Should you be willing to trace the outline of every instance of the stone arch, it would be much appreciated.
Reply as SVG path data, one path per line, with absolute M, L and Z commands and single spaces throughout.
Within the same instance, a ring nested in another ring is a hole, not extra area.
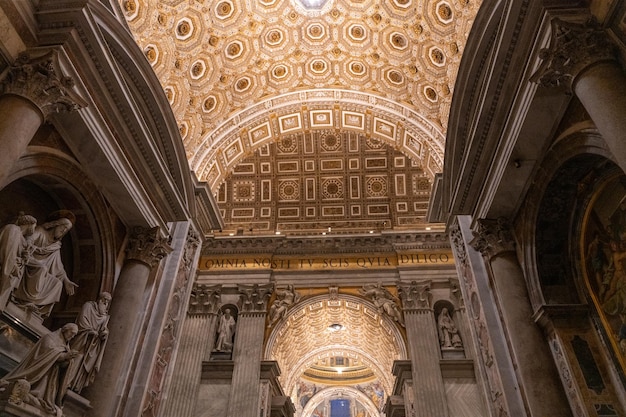
M 347 396 L 349 398 L 358 400 L 366 409 L 370 416 L 376 416 L 380 415 L 380 412 L 370 398 L 369 398 L 362 392 L 352 387 L 329 387 L 318 392 L 311 398 L 304 408 L 301 415 L 303 417 L 310 417 L 317 407 L 328 399 L 335 397 L 339 398 Z
M 189 158 L 191 168 L 201 180 L 207 181 L 213 190 L 217 190 L 223 180 L 237 163 L 265 144 L 274 141 L 281 136 L 311 129 L 349 130 L 373 137 L 393 147 L 413 159 L 424 160 L 424 168 L 431 176 L 442 171 L 445 139 L 441 128 L 410 108 L 373 94 L 337 89 L 320 89 L 315 91 L 307 90 L 289 93 L 262 101 L 231 117 L 202 138 L 193 155 Z M 327 122 L 317 125 L 309 120 L 314 110 L 327 116 Z
M 531 301 L 534 311 L 546 304 L 579 302 L 580 295 L 575 278 L 575 267 L 572 256 L 571 234 L 581 226 L 574 225 L 573 210 L 580 216 L 581 205 L 578 199 L 578 182 L 591 172 L 599 172 L 608 169 L 613 165 L 612 156 L 601 137 L 595 131 L 581 130 L 571 134 L 557 142 L 547 154 L 541 166 L 544 173 L 529 191 L 526 201 L 526 209 L 519 218 L 518 251 L 522 257 Z M 546 262 L 550 258 L 559 262 L 551 265 Z M 561 280 L 558 282 L 549 282 L 550 277 Z
M 13 202 L 14 206 L 9 207 L 5 203 L 1 210 L 5 223 L 12 211 L 29 210 L 41 223 L 50 212 L 60 209 L 68 209 L 76 215 L 77 221 L 68 234 L 62 247 L 64 266 L 72 280 L 79 285 L 75 295 L 69 299 L 65 296 L 57 303 L 49 320 L 54 322 L 58 317 L 59 323 L 50 323 L 50 327 L 57 327 L 79 311 L 84 302 L 96 299 L 100 291 L 112 292 L 117 256 L 125 237 L 125 229 L 118 219 L 111 216 L 107 203 L 76 161 L 61 151 L 41 146 L 29 146 L 28 151 L 17 163 L 7 181 L 7 185 L 0 192 L 0 200 Z
M 317 359 L 336 353 L 359 359 L 371 369 L 374 374 L 381 382 L 387 394 L 391 392 L 393 385 L 392 367 L 394 360 L 406 359 L 408 355 L 403 333 L 398 326 L 391 318 L 380 314 L 376 308 L 369 300 L 349 294 L 340 294 L 332 298 L 328 295 L 320 295 L 305 299 L 290 309 L 286 317 L 277 324 L 270 334 L 265 349 L 264 360 L 277 360 L 282 371 L 281 384 L 287 393 L 291 393 L 304 369 Z M 335 332 L 329 329 L 330 324 L 339 324 L 344 328 Z

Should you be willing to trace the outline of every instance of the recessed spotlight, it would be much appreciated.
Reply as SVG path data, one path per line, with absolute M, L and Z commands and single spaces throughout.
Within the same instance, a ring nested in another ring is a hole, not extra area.
M 430 231 L 431 229 L 431 227 L 426 227 L 425 230 Z
M 374 230 L 370 230 L 369 233 L 372 234 L 374 233 Z
M 282 233 L 280 231 L 276 231 L 275 233 L 276 235 L 280 235 Z

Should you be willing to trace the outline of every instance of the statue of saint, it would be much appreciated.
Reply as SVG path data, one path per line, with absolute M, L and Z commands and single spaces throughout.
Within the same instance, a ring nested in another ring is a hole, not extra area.
M 18 285 L 21 281 L 24 269 L 24 265 L 30 255 L 27 248 L 27 238 L 33 234 L 37 221 L 33 216 L 20 213 L 15 223 L 5 225 L 0 231 L 0 297 L 2 300 L 0 307 L 4 307 L 10 294 Z
M 450 316 L 448 312 L 448 309 L 444 307 L 441 311 L 438 320 L 438 330 L 440 342 L 442 348 L 462 348 L 462 342 L 457 328 Z
M 231 310 L 228 308 L 226 308 L 223 315 L 220 318 L 217 331 L 218 332 L 218 336 L 215 348 L 216 351 L 223 351 L 228 352 L 232 351 L 233 345 L 233 339 L 236 323 L 234 319 L 231 314 Z
M 107 292 L 102 292 L 99 296 L 97 301 L 89 301 L 84 304 L 79 315 L 76 320 L 78 328 L 78 335 L 71 340 L 71 348 L 79 353 L 68 370 L 69 388 L 78 393 L 84 388 L 92 384 L 100 368 L 109 332 L 108 328 L 109 316 L 108 312 L 112 296 Z
M 299 293 L 294 289 L 293 285 L 289 285 L 284 289 L 275 289 L 276 297 L 269 310 L 269 325 L 270 327 L 279 320 L 283 318 L 290 307 L 299 301 L 301 297 Z
M 42 317 L 47 317 L 50 313 L 54 304 L 60 300 L 63 287 L 68 295 L 73 295 L 77 286 L 68 278 L 61 259 L 61 240 L 72 227 L 76 217 L 70 211 L 60 210 L 50 214 L 46 223 L 36 227 L 28 242 L 32 245 L 32 254 L 26 263 L 22 279 L 20 283 L 13 293 L 13 297 L 16 303 L 26 309 L 36 312 Z
M 394 296 L 385 288 L 380 283 L 363 286 L 364 287 L 358 291 L 365 297 L 370 298 L 381 314 L 385 314 L 397 322 L 403 327 L 405 326 L 402 314 Z
M 69 341 L 77 334 L 78 328 L 75 323 L 68 323 L 61 328 L 45 335 L 37 342 L 22 361 L 0 381 L 0 386 L 6 389 L 9 383 L 24 380 L 30 384 L 29 394 L 25 396 L 28 403 L 43 410 L 47 413 L 58 416 L 62 415 L 61 409 L 63 398 L 67 390 L 67 384 L 66 371 L 69 364 L 78 354 L 69 347 Z

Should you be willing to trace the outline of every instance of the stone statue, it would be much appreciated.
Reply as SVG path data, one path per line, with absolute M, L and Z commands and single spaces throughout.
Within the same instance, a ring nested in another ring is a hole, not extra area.
M 0 307 L 4 307 L 11 292 L 17 287 L 21 280 L 24 270 L 24 265 L 30 255 L 28 249 L 27 238 L 33 234 L 37 221 L 33 216 L 27 215 L 20 213 L 15 224 L 6 224 L 0 231 Z
M 79 353 L 68 370 L 68 374 L 69 388 L 78 393 L 84 388 L 92 384 L 99 370 L 108 337 L 109 332 L 108 328 L 109 316 L 108 312 L 112 296 L 107 292 L 102 292 L 99 296 L 97 301 L 89 301 L 84 304 L 79 315 L 76 320 L 78 328 L 78 335 L 71 340 L 71 348 Z
M 461 339 L 457 328 L 450 316 L 447 308 L 444 307 L 441 311 L 438 320 L 438 330 L 440 342 L 441 347 L 446 349 L 455 348 L 461 348 L 463 347 Z
M 215 346 L 215 350 L 218 351 L 231 352 L 233 347 L 233 338 L 235 330 L 236 324 L 234 319 L 231 314 L 231 310 L 228 308 L 224 310 L 224 314 L 220 318 L 217 331 L 218 335 L 217 341 Z
M 32 254 L 26 263 L 22 279 L 13 294 L 14 301 L 23 308 L 35 312 L 44 318 L 49 315 L 55 303 L 59 301 L 63 287 L 68 295 L 73 295 L 77 286 L 68 278 L 61 259 L 61 239 L 72 227 L 76 217 L 70 211 L 61 210 L 51 213 L 48 217 L 47 222 L 40 226 L 36 227 L 28 242 L 32 245 Z
M 67 390 L 67 384 L 66 371 L 69 364 L 78 353 L 70 349 L 69 342 L 78 332 L 78 326 L 73 323 L 68 323 L 61 328 L 45 335 L 36 343 L 22 361 L 0 381 L 0 386 L 6 389 L 9 384 L 14 382 L 22 386 L 21 391 L 25 390 L 23 382 L 17 382 L 25 380 L 31 386 L 28 395 L 22 394 L 21 397 L 29 404 L 39 408 L 46 413 L 56 416 L 62 416 L 61 410 L 63 398 Z
M 387 315 L 403 327 L 405 326 L 402 314 L 394 296 L 389 291 L 383 287 L 381 283 L 363 286 L 364 287 L 358 290 L 364 296 L 371 299 L 377 308 L 379 313 Z
M 272 304 L 269 311 L 269 325 L 270 327 L 279 320 L 283 318 L 289 308 L 300 300 L 301 296 L 295 289 L 293 285 L 289 285 L 284 289 L 275 289 L 276 298 Z

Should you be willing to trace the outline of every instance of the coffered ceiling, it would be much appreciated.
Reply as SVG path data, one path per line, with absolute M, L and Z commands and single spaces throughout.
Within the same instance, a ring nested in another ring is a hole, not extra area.
M 435 173 L 442 171 L 446 125 L 458 67 L 467 36 L 480 3 L 476 0 L 120 0 L 131 31 L 157 74 L 178 121 L 191 169 L 221 197 L 220 204 L 228 231 L 253 230 L 268 232 L 283 228 L 282 224 L 304 222 L 306 226 L 284 229 L 289 233 L 311 233 L 329 227 L 348 232 L 372 231 L 372 221 L 361 221 L 378 206 L 386 206 L 386 216 L 379 213 L 374 222 L 391 228 L 423 226 L 422 191 L 413 193 L 425 179 L 431 183 Z M 371 178 L 366 155 L 373 141 L 387 159 L 386 170 L 409 168 L 421 178 L 413 180 L 407 171 L 403 181 L 392 172 L 375 186 L 383 189 L 372 196 Z M 296 144 L 290 162 L 271 158 L 288 140 Z M 249 175 L 247 192 L 237 178 L 244 170 Z M 297 205 L 299 210 L 283 210 L 292 217 L 281 217 L 282 205 Z M 344 194 L 328 192 L 330 179 Z M 329 150 L 329 140 L 335 140 L 341 147 Z M 394 164 L 402 157 L 408 158 L 402 167 Z M 315 231 L 307 225 L 318 224 Z M 342 169 L 326 169 L 331 165 Z

